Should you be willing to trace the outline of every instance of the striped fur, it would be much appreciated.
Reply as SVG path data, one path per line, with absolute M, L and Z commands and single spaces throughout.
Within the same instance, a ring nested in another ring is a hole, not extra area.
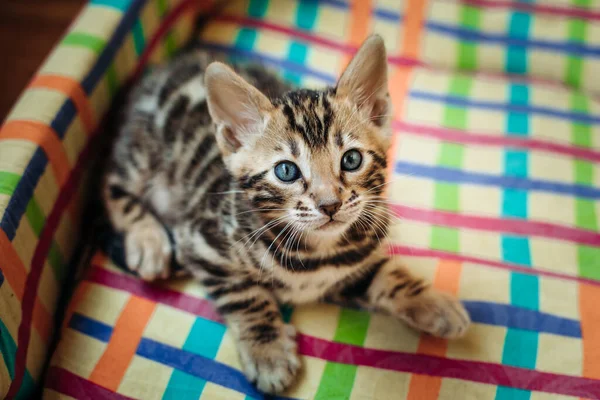
M 416 328 L 443 337 L 461 336 L 469 324 L 468 316 L 458 301 L 432 289 L 423 281 L 410 275 L 395 259 L 389 259 L 379 240 L 386 235 L 390 218 L 383 196 L 389 128 L 385 51 L 380 38 L 372 37 L 365 43 L 334 89 L 293 91 L 273 75 L 258 67 L 237 67 L 237 73 L 222 64 L 214 63 L 207 53 L 188 54 L 149 75 L 136 88 L 113 153 L 104 188 L 104 200 L 114 228 L 126 235 L 126 264 L 147 280 L 169 277 L 172 256 L 203 285 L 235 334 L 245 374 L 263 391 L 274 393 L 288 388 L 299 368 L 293 328 L 283 323 L 277 303 L 302 303 L 323 300 L 342 302 L 395 315 Z M 302 176 L 291 184 L 279 181 L 273 167 L 282 161 L 294 161 Z M 349 149 L 358 149 L 363 161 L 355 171 L 343 171 L 340 160 Z M 175 245 L 170 244 L 168 232 L 173 234 Z

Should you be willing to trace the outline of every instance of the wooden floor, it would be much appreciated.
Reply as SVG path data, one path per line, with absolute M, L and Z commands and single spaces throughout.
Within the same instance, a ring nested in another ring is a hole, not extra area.
M 0 74 L 0 121 L 3 121 L 18 96 L 47 55 L 63 34 L 86 1 L 82 0 L 0 0 Z

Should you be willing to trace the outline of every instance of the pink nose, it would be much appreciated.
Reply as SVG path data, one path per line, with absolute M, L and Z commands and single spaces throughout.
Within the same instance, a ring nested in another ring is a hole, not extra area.
M 334 201 L 336 202 L 325 204 L 320 204 L 319 206 L 319 210 L 324 214 L 330 217 L 332 217 L 336 214 L 340 207 L 342 203 L 339 201 Z

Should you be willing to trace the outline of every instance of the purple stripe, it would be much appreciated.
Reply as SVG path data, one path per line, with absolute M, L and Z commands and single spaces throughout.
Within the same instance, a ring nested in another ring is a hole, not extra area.
M 600 281 L 589 278 L 580 277 L 552 271 L 533 266 L 534 267 L 527 267 L 509 263 L 486 259 L 465 255 L 437 250 L 419 248 L 397 245 L 390 245 L 390 254 L 418 257 L 436 258 L 474 264 L 483 265 L 490 267 L 527 274 L 545 276 L 579 283 L 583 283 L 595 286 L 600 286 Z
M 59 367 L 50 367 L 47 373 L 45 388 L 77 399 L 112 400 L 127 400 L 131 398 L 111 391 L 96 384 L 88 380 Z
M 459 143 L 489 146 L 496 146 L 513 147 L 550 152 L 569 156 L 575 158 L 587 160 L 600 163 L 600 152 L 591 149 L 567 145 L 529 138 L 525 139 L 513 136 L 492 135 L 479 132 L 469 132 L 440 127 L 425 126 L 401 121 L 393 121 L 392 125 L 396 130 L 419 136 L 431 137 L 446 141 Z
M 436 210 L 429 210 L 410 207 L 396 204 L 392 204 L 390 208 L 397 216 L 404 219 L 428 223 L 429 224 L 503 233 L 508 233 L 525 236 L 535 236 L 556 239 L 593 246 L 600 246 L 600 234 L 591 231 L 553 224 L 528 220 L 504 218 L 503 219 L 469 215 Z
M 596 399 L 600 399 L 600 381 L 581 377 L 562 375 L 484 362 L 460 360 L 426 355 L 363 348 L 346 344 L 332 342 L 313 337 L 301 335 L 299 339 L 299 351 L 305 355 L 322 359 L 332 362 L 364 366 L 381 369 L 447 378 L 452 378 L 488 384 L 519 388 L 525 390 L 552 393 Z

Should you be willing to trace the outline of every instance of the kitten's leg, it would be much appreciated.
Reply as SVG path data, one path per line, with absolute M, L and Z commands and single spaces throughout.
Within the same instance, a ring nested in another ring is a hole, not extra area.
M 442 338 L 456 338 L 464 335 L 470 323 L 470 318 L 463 305 L 454 296 L 434 289 L 422 279 L 414 277 L 396 258 L 387 258 L 371 265 L 367 273 L 358 280 L 346 286 L 338 293 L 337 298 L 342 301 L 349 301 L 367 308 L 381 311 L 396 316 L 414 328 Z
M 215 304 L 218 311 L 224 318 L 236 341 L 241 363 L 246 376 L 252 382 L 262 391 L 268 393 L 280 393 L 289 387 L 293 382 L 301 365 L 297 352 L 294 326 L 284 323 L 276 299 L 271 291 L 257 283 L 253 277 L 244 274 L 243 270 L 230 268 L 214 264 L 203 259 L 188 257 L 182 258 L 178 247 L 178 261 L 191 269 Z
M 118 174 L 109 172 L 103 192 L 104 200 L 109 217 L 115 230 L 125 235 L 125 250 L 126 262 L 129 269 L 138 273 L 141 278 L 149 281 L 159 278 L 167 278 L 170 273 L 170 266 L 172 250 L 168 236 L 164 228 L 156 218 L 131 190 L 135 186 L 126 184 Z

